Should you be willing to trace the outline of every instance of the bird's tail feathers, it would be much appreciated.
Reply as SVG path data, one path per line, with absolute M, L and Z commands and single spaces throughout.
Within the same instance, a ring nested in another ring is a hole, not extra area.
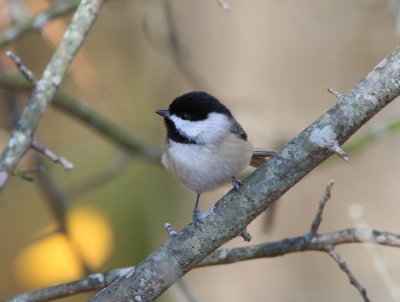
M 277 153 L 276 151 L 263 149 L 261 148 L 255 148 L 253 151 L 253 153 L 250 164 L 253 167 L 259 168 L 267 159 Z

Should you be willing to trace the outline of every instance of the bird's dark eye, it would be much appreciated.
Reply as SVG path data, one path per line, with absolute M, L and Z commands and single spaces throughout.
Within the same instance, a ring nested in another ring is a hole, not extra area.
M 180 117 L 185 120 L 190 120 L 191 119 L 191 115 L 187 113 L 183 113 L 179 115 L 181 116 Z

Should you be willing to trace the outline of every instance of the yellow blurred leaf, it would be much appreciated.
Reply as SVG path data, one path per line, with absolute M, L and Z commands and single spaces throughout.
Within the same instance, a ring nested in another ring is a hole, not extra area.
M 15 274 L 18 281 L 24 286 L 31 288 L 41 287 L 55 283 L 64 282 L 82 277 L 84 272 L 79 259 L 83 259 L 88 267 L 96 270 L 106 261 L 112 250 L 113 240 L 111 229 L 106 219 L 98 210 L 88 207 L 80 207 L 69 212 L 67 217 L 68 237 L 61 233 L 52 234 L 46 237 L 39 239 L 23 249 L 17 256 L 15 266 Z

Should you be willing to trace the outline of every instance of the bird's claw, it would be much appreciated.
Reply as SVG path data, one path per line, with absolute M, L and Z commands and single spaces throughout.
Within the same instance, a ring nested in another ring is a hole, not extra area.
M 233 177 L 232 180 L 232 185 L 235 190 L 241 193 L 242 193 L 241 188 L 243 186 L 243 182 L 238 178 L 237 177 Z
M 195 228 L 199 228 L 201 231 L 200 224 L 204 223 L 203 222 L 201 219 L 201 214 L 200 210 L 196 209 L 193 212 L 192 218 L 192 222 Z

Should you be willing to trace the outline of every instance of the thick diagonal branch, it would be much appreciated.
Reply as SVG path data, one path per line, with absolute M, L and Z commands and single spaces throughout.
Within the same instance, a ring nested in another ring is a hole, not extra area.
M 239 234 L 246 226 L 307 174 L 331 155 L 354 133 L 371 118 L 400 94 L 400 63 L 400 49 L 398 46 L 393 52 L 373 69 L 338 102 L 330 109 L 292 140 L 284 146 L 282 150 L 256 171 L 245 182 L 240 193 L 231 191 L 220 200 L 216 204 L 208 213 L 204 219 L 202 231 L 189 226 L 172 238 L 168 239 L 156 250 L 137 266 L 135 272 L 119 279 L 93 297 L 90 301 L 153 301 L 179 278 L 190 270 L 220 246 Z

